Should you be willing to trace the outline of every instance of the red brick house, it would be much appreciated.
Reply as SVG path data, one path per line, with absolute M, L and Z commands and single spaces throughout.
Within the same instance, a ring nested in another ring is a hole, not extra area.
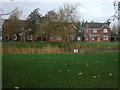
M 76 41 L 77 35 L 77 28 L 79 27 L 79 23 L 74 23 L 76 24 L 69 23 L 69 28 L 70 32 L 68 36 L 68 38 L 64 38 L 61 36 L 54 34 L 54 32 L 52 32 L 52 35 L 47 36 L 45 33 L 45 36 L 44 34 L 42 38 L 35 35 L 35 31 L 29 28 L 27 28 L 29 29 L 25 28 L 26 21 L 18 20 L 14 21 L 16 22 L 11 21 L 13 22 L 10 22 L 10 20 L 5 20 L 5 21 L 2 27 L 3 28 L 3 32 L 2 37 L 3 35 L 3 40 L 7 40 L 18 41 L 37 41 L 35 40 L 42 41 L 69 41 L 73 42 L 71 41 Z M 14 31 L 11 30 L 13 29 L 10 30 L 11 27 L 15 28 L 14 29 Z M 10 23 L 16 23 L 18 24 L 15 24 L 19 26 L 16 26 L 13 24 Z M 66 28 L 65 25 L 64 28 Z
M 3 40 L 7 40 L 20 41 L 33 41 L 34 40 L 34 36 L 32 30 L 30 29 L 26 29 L 24 28 L 26 23 L 26 21 L 20 20 L 14 20 L 14 22 L 11 20 L 5 20 L 3 25 L 2 28 L 3 29 L 2 34 Z
M 110 37 L 111 39 L 110 34 L 111 30 L 107 23 L 100 23 L 93 22 L 89 23 L 86 23 L 84 33 L 84 40 L 87 42 L 110 42 Z
M 43 38 L 42 36 L 42 40 L 41 40 L 41 36 L 40 38 L 39 36 L 37 40 L 41 41 L 66 41 L 71 42 L 76 41 L 77 37 L 77 30 L 79 26 L 79 23 L 75 24 L 70 24 L 69 30 L 70 28 L 70 34 L 69 32 L 68 38 L 64 38 L 61 36 L 54 34 L 54 33 L 48 37 L 44 36 Z M 66 28 L 65 26 L 64 28 Z

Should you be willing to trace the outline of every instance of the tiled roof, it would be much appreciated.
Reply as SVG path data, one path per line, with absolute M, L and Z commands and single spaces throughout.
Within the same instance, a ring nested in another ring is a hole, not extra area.
M 116 36 L 118 35 L 114 32 L 111 32 L 110 35 L 112 36 Z
M 91 28 L 99 28 L 103 27 L 106 23 L 96 23 L 90 22 L 92 23 L 87 23 L 88 27 Z

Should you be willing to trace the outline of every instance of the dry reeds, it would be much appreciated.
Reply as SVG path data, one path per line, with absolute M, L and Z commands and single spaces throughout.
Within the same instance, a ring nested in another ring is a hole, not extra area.
M 66 50 L 65 50 L 62 48 L 60 48 L 56 46 L 52 46 L 48 44 L 46 47 L 38 48 L 24 47 L 20 47 L 20 48 L 13 46 L 7 46 L 3 47 L 2 52 L 4 54 L 58 54 L 71 53 L 70 51 Z
M 73 43 L 69 42 L 68 43 L 66 42 L 28 42 L 20 43 L 22 42 L 18 42 L 16 43 L 3 43 L 2 48 L 2 54 L 68 54 L 73 53 L 73 49 L 79 49 L 79 53 L 93 53 L 105 51 L 114 51 L 118 49 L 118 48 L 115 43 L 110 43 L 108 46 L 108 43 L 85 43 L 71 42 Z

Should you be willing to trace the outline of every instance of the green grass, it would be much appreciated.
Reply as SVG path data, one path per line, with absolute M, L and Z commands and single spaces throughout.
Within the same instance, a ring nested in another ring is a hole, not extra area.
M 116 52 L 102 52 L 104 53 L 88 54 L 42 54 L 44 55 L 36 54 L 21 54 L 3 55 L 3 88 L 15 88 L 13 87 L 18 86 L 21 88 L 117 88 L 118 86 L 118 60 L 118 53 Z M 79 73 L 83 73 L 83 75 L 78 75 Z M 97 76 L 97 78 L 92 78 L 95 76 Z M 109 74 L 111 73 L 112 75 L 110 76 Z M 98 77 L 97 75 L 99 74 L 100 76 Z M 87 65 L 88 63 L 88 67 Z
M 81 47 L 98 47 L 96 48 L 100 47 L 104 47 L 102 46 L 107 47 L 109 46 L 114 47 L 118 47 L 119 44 L 116 42 L 117 43 L 113 42 L 91 42 L 93 43 L 87 42 L 88 43 L 82 42 L 41 42 L 35 41 L 33 42 L 22 42 L 8 43 L 3 43 L 3 46 L 8 46 L 23 47 L 34 47 L 39 48 L 47 46 L 49 44 L 53 46 L 56 46 L 64 48 L 64 47 L 75 46 L 77 45 Z

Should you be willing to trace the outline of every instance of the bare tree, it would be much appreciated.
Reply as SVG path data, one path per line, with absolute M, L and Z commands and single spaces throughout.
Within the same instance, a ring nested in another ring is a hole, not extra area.
M 51 34 L 52 36 L 52 33 L 56 33 L 55 32 L 54 28 L 55 29 L 54 25 L 55 27 L 55 23 L 57 19 L 57 15 L 55 11 L 53 10 L 49 11 L 48 12 L 45 16 L 41 17 L 41 22 L 43 23 L 38 24 L 36 27 L 36 31 L 35 32 L 36 36 L 40 37 L 41 38 L 41 42 L 43 37 L 45 38 L 46 36 L 46 42 L 47 40 L 47 36 L 48 38 Z
M 52 11 L 48 11 L 48 12 L 45 16 L 46 19 L 52 21 L 57 21 L 57 12 L 56 14 L 55 10 L 50 10 Z
M 14 12 L 10 14 L 9 19 L 12 20 L 19 20 L 22 13 L 22 11 L 17 8 L 17 10 L 16 8 Z
M 76 20 L 77 17 L 78 19 L 77 11 L 77 7 L 78 9 L 79 4 L 73 4 L 65 3 L 64 6 L 59 8 L 58 15 L 58 19 L 63 22 L 71 22 Z
M 69 38 L 69 36 L 72 32 L 71 25 L 72 27 L 72 23 L 73 25 L 76 21 L 77 18 L 78 20 L 79 15 L 77 13 L 77 9 L 79 6 L 79 4 L 78 3 L 74 4 L 65 3 L 63 6 L 64 7 L 60 7 L 57 13 L 58 15 L 58 22 L 59 20 L 58 24 L 59 22 L 58 26 L 59 24 L 59 29 L 57 30 L 60 30 L 60 35 L 65 39 Z
M 77 22 L 75 21 L 77 17 L 78 19 L 77 15 L 77 12 L 78 4 L 73 4 L 75 5 L 67 3 L 65 4 L 64 5 L 64 6 L 59 8 L 58 12 L 54 12 L 56 11 L 54 10 L 49 11 L 46 15 L 42 17 L 42 21 L 41 21 L 42 23 L 37 26 L 36 34 L 41 37 L 44 35 L 45 37 L 46 35 L 46 39 L 47 41 L 47 37 L 52 36 L 50 35 L 54 35 L 62 37 L 66 40 L 66 38 L 68 38 L 70 34 L 71 32 L 72 34 L 72 30 L 71 27 L 74 22 Z
M 15 34 L 19 34 L 21 28 L 24 24 L 23 25 L 23 21 L 19 20 L 20 18 L 21 13 L 23 12 L 17 9 L 15 9 L 14 12 L 10 13 L 9 19 L 5 20 L 2 28 L 4 30 L 2 31 L 3 35 L 5 34 L 10 34 L 8 35 L 13 36 Z
M 36 27 L 36 28 L 35 34 L 38 38 L 39 36 L 42 42 L 43 35 L 47 32 L 45 32 L 45 26 L 41 24 L 38 24 Z

